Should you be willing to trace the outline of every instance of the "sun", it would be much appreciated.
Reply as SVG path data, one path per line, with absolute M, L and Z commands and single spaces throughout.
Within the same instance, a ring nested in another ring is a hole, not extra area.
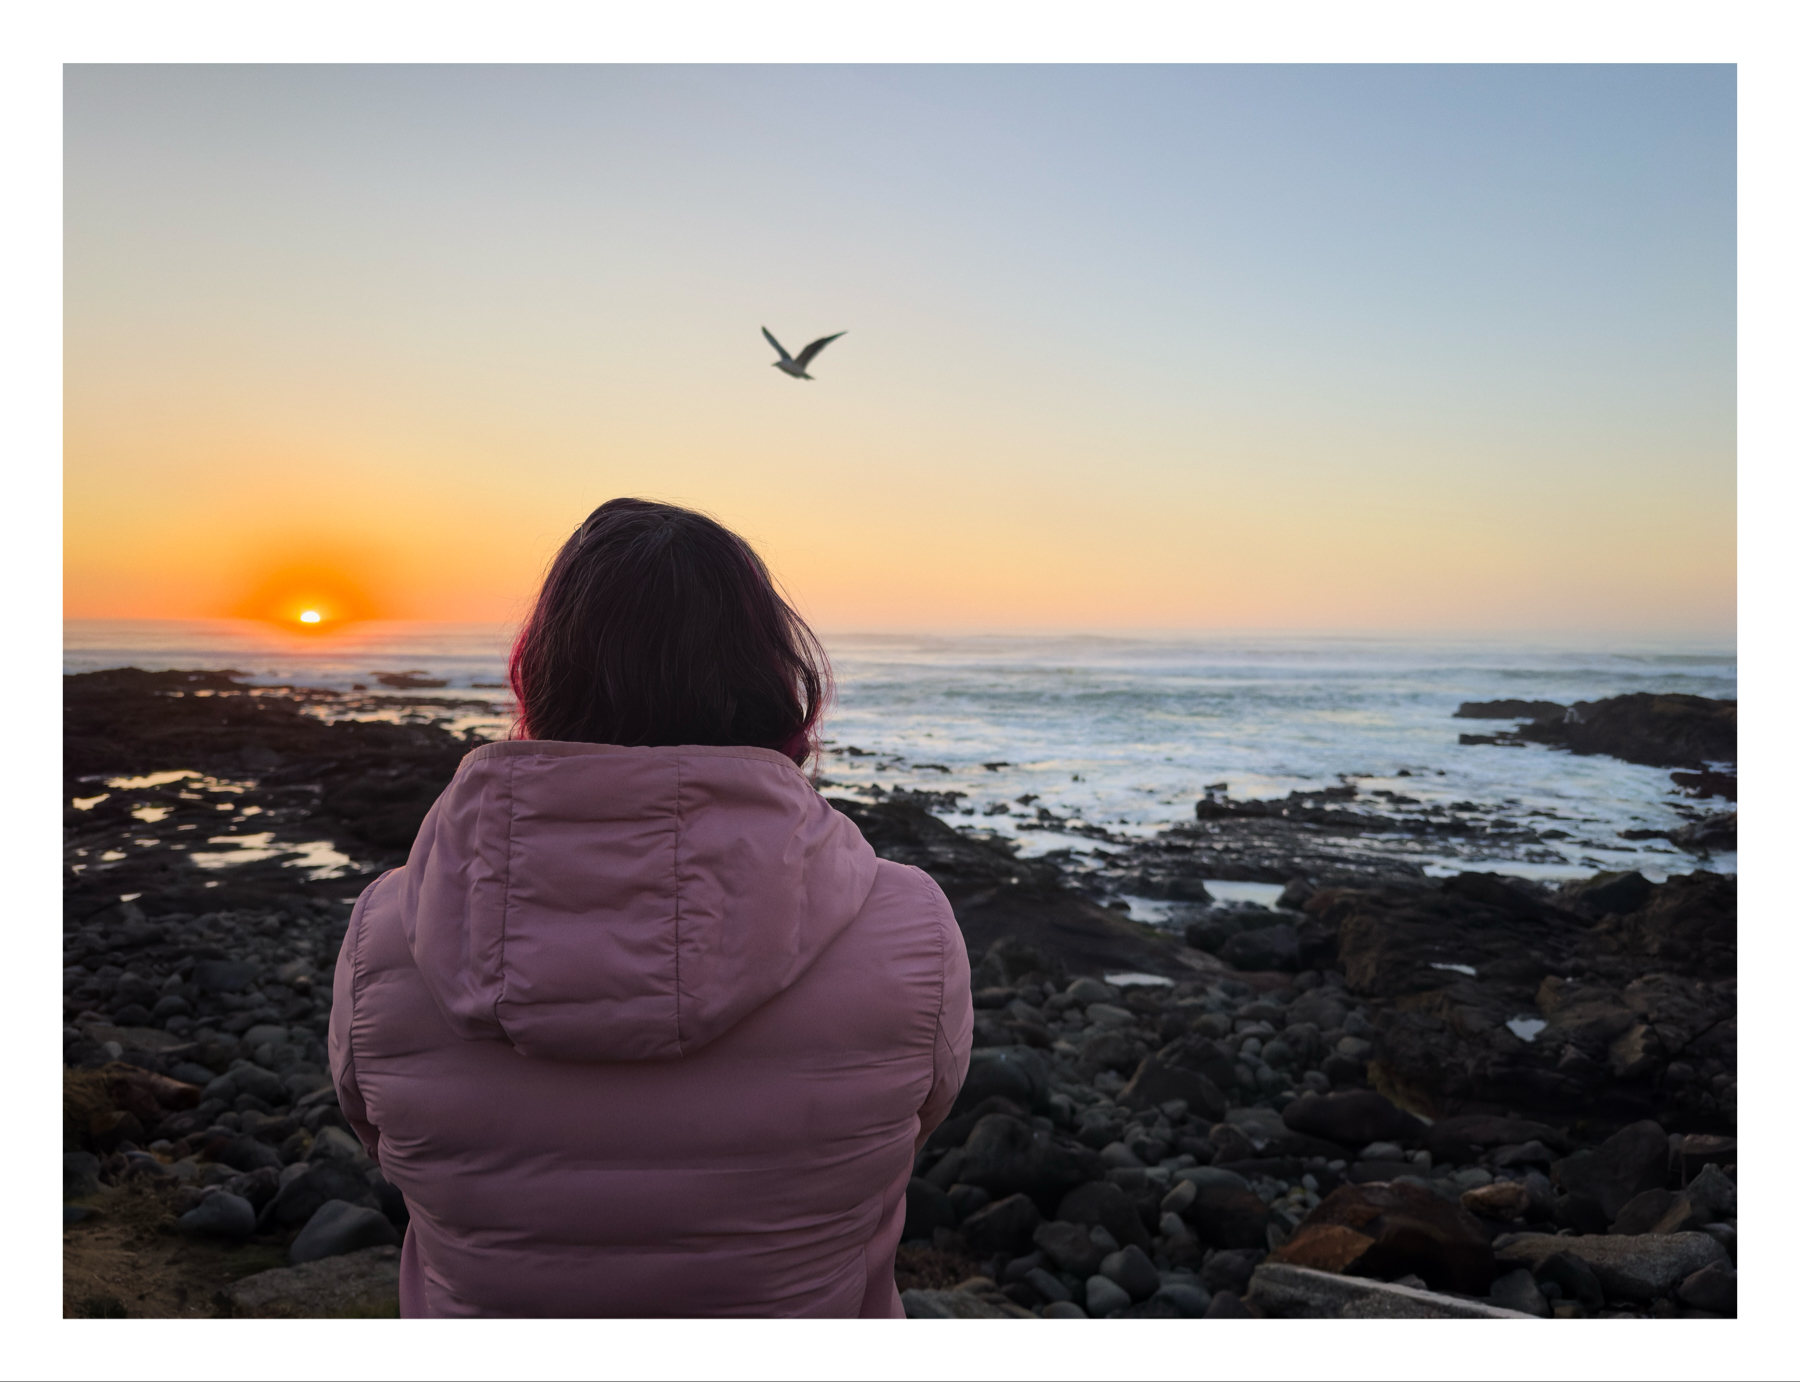
M 310 609 L 303 611 L 299 616 L 300 622 L 311 625 L 315 625 L 321 622 L 322 615 L 316 610 Z

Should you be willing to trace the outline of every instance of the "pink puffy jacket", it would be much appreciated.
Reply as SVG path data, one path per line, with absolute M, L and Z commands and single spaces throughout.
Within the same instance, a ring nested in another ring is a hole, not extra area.
M 424 822 L 406 865 L 380 877 L 358 900 L 338 961 L 329 1048 L 341 1108 L 412 1211 L 400 1261 L 403 1316 L 900 1316 L 893 1264 L 915 1150 L 947 1112 L 967 1070 L 972 1032 L 968 960 L 946 898 L 927 874 L 877 858 L 851 821 L 831 809 L 783 754 L 749 747 L 634 748 L 546 741 L 491 742 L 468 755 Z

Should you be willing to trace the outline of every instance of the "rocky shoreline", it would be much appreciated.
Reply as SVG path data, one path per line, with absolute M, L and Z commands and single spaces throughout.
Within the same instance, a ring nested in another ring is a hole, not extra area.
M 944 825 L 919 798 L 837 803 L 884 855 L 927 868 L 949 894 L 976 964 L 977 1047 L 963 1095 L 917 1159 L 896 1273 L 910 1317 L 1723 1316 L 1735 1315 L 1736 880 L 1699 871 L 1658 883 L 1607 873 L 1555 891 L 1487 873 L 1438 880 L 1356 845 L 1354 791 L 1256 808 L 1215 799 L 1216 813 L 1091 866 L 1018 856 L 999 842 Z M 332 970 L 352 899 L 377 871 L 400 862 L 419 819 L 471 742 L 437 723 L 330 722 L 330 692 L 247 690 L 226 674 L 121 672 L 66 678 L 65 1065 L 65 1314 L 391 1315 L 406 1207 L 343 1125 L 323 1056 Z M 1107 901 L 1121 889 L 1178 900 L 1187 912 L 1182 932 L 1143 926 Z M 1275 909 L 1214 902 L 1201 880 L 1242 876 L 1288 885 Z

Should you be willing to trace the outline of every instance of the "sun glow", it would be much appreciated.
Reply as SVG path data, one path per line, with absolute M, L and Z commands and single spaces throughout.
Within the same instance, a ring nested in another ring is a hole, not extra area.
M 309 625 L 318 624 L 321 620 L 321 616 L 318 611 L 309 609 L 301 613 L 299 616 L 300 621 Z

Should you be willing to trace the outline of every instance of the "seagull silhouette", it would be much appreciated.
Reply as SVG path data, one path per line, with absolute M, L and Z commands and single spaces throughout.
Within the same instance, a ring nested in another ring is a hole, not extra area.
M 845 333 L 841 332 L 815 340 L 806 346 L 797 357 L 791 357 L 765 325 L 761 331 L 770 344 L 776 349 L 781 358 L 772 365 L 794 378 L 810 380 L 814 377 L 806 372 L 807 367 L 824 347 Z

